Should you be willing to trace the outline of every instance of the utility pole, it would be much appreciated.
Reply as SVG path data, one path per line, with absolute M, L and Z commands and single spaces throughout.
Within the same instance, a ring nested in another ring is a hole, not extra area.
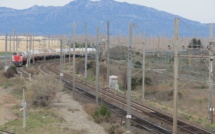
M 132 25 L 130 22 L 129 27 L 129 36 L 128 51 L 128 60 L 127 67 L 128 65 L 127 72 L 127 76 L 128 74 L 127 79 L 127 108 L 126 123 L 126 130 L 129 132 L 131 132 L 131 117 L 132 119 L 131 114 L 131 82 L 132 66 L 132 58 L 133 54 L 132 45 Z
M 65 66 L 66 53 L 66 51 L 63 51 L 63 70 Z M 63 46 L 63 50 L 65 47 L 65 43 Z
M 7 50 L 11 53 L 12 52 L 11 49 L 11 42 L 12 44 L 11 39 L 11 34 L 9 40 L 10 40 L 9 43 L 9 50 Z M 10 57 L 8 57 L 10 62 L 10 67 L 12 63 L 10 60 L 11 60 Z M 7 47 L 7 49 L 8 49 L 8 48 Z
M 28 59 L 29 60 L 28 48 L 29 50 L 28 45 L 29 42 L 28 41 L 28 36 L 26 36 L 26 53 L 27 57 L 26 62 L 26 66 L 28 69 L 28 61 L 29 63 Z
M 48 47 L 50 50 L 50 35 L 49 37 Z
M 160 57 L 160 37 L 158 37 L 158 48 L 157 55 L 159 59 Z
M 87 78 L 87 64 L 88 56 L 87 47 L 88 49 L 87 42 L 87 23 L 85 23 L 85 81 Z
M 71 63 L 71 36 L 69 32 L 69 38 L 68 42 L 69 50 L 69 69 L 70 71 Z
M 145 99 L 145 52 L 146 40 L 146 36 L 144 32 L 144 36 L 143 49 L 143 56 L 142 69 L 142 101 L 146 100 Z
M 16 52 L 18 52 L 18 36 L 16 34 Z
M 108 63 L 106 63 L 107 67 L 107 72 L 106 76 L 107 78 L 106 77 L 107 85 L 109 85 L 109 78 L 110 72 L 109 68 L 110 64 L 110 43 L 109 45 L 110 41 L 109 36 L 110 36 L 109 29 L 109 21 L 107 21 L 107 44 L 106 42 L 107 46 L 107 49 L 106 47 L 107 53 L 107 58 L 106 62 Z
M 209 47 L 209 81 L 208 96 L 209 101 L 208 108 L 208 115 L 210 121 L 211 119 L 211 125 L 213 122 L 213 114 L 212 116 L 213 112 L 212 99 L 213 82 L 213 44 L 214 46 L 213 41 L 213 24 L 210 24 L 210 40 L 209 44 L 210 42 L 208 49 Z
M 44 44 L 43 49 L 45 53 L 46 45 L 46 38 L 44 38 L 43 43 L 44 43 L 43 46 Z M 44 61 L 46 61 L 46 52 L 44 55 Z
M 23 98 L 22 105 L 22 109 L 19 110 L 23 110 L 23 127 L 25 130 L 26 126 L 26 107 L 27 105 L 25 99 L 25 88 L 23 88 Z
M 15 53 L 15 30 L 13 28 L 13 50 Z
M 75 99 L 75 86 L 76 88 L 75 83 L 75 76 L 76 72 L 75 74 L 76 69 L 75 62 L 75 56 L 76 54 L 75 50 L 75 46 L 76 42 L 75 44 L 76 29 L 76 23 L 74 23 L 73 26 L 73 99 Z
M 62 38 L 60 41 L 60 81 L 62 81 L 63 74 L 62 71 L 62 59 L 63 61 L 62 55 L 63 51 L 62 50 L 62 44 L 63 46 L 62 42 Z
M 35 60 L 34 53 L 35 49 L 34 51 L 34 36 L 32 37 L 33 43 L 32 41 L 33 49 L 33 64 L 35 64 Z
M 99 56 L 100 50 L 99 35 L 99 27 L 97 27 L 97 31 L 96 46 L 96 52 L 97 50 L 96 55 L 96 106 L 98 106 L 98 93 L 99 95 L 98 91 L 99 77 Z
M 4 125 L 5 124 L 4 113 L 4 102 L 0 101 L 0 126 Z
M 5 64 L 4 62 L 5 72 L 6 72 L 8 67 L 7 64 L 7 35 L 6 33 L 5 40 L 5 51 L 4 55 L 5 57 Z
M 9 40 L 10 40 L 10 44 L 9 51 L 12 52 L 11 43 L 12 45 L 11 40 L 11 34 Z
M 177 108 L 178 92 L 178 47 L 177 49 L 178 45 L 177 47 L 178 41 L 178 18 L 175 18 L 175 28 L 174 43 L 174 96 L 173 100 L 174 98 L 173 111 L 173 134 L 177 134 Z
M 26 34 L 26 53 L 28 50 L 28 36 Z
M 32 44 L 32 36 L 29 36 L 29 54 L 28 52 L 29 57 L 28 55 L 29 61 L 29 68 L 31 63 L 31 58 Z

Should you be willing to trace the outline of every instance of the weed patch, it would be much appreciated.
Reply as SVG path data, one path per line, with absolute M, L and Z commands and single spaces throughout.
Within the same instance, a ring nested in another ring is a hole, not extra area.
M 34 80 L 33 80 L 31 85 L 28 89 L 27 93 L 27 98 L 30 103 L 34 106 L 39 107 L 45 107 L 49 106 L 49 105 L 54 98 L 56 94 L 57 91 L 63 90 L 63 84 L 58 81 L 58 79 L 57 81 L 53 75 L 39 75 L 37 76 L 36 76 Z
M 17 75 L 16 67 L 14 66 L 10 66 L 7 70 L 7 71 L 2 74 L 7 78 L 11 78 L 15 76 L 16 73 Z
M 4 125 L 1 129 L 3 129 L 7 131 L 19 134 L 27 134 L 31 133 L 32 134 L 49 133 L 55 133 L 59 132 L 63 133 L 63 130 L 59 129 L 57 126 L 57 124 L 61 122 L 60 118 L 56 118 L 56 115 L 52 115 L 54 114 L 48 110 L 35 110 L 37 111 L 30 110 L 28 113 L 26 123 L 26 127 L 25 131 L 22 127 L 22 117 L 21 113 L 17 113 L 19 114 L 18 119 L 9 122 Z

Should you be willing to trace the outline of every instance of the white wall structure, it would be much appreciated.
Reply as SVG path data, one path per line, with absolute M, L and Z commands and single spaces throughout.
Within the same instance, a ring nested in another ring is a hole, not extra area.
M 116 90 L 119 90 L 118 77 L 119 76 L 109 76 L 109 87 Z

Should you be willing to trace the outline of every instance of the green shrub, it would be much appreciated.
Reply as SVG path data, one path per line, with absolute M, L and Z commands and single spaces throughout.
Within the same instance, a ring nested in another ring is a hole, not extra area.
M 142 67 L 142 63 L 140 61 L 136 61 L 134 65 L 134 68 L 141 68 Z
M 11 78 L 14 77 L 15 74 L 17 74 L 17 71 L 15 66 L 10 66 L 7 70 L 7 71 L 2 74 L 7 78 Z
M 78 61 L 76 65 L 76 73 L 79 74 L 83 73 L 85 69 L 85 65 L 84 67 L 85 63 L 82 59 L 81 61 Z
M 151 78 L 145 77 L 145 85 L 147 86 L 151 86 L 152 85 L 152 81 Z M 142 77 L 141 80 L 142 82 Z
M 141 82 L 140 78 L 136 77 L 132 77 L 131 82 L 132 89 L 137 88 L 135 87 L 142 84 L 142 80 Z
M 142 77 L 132 77 L 132 88 L 136 88 L 136 86 L 138 86 L 142 85 Z M 145 78 L 145 85 L 147 86 L 151 86 L 152 84 L 152 80 L 150 78 L 146 77 Z
M 93 116 L 95 120 L 97 123 L 101 123 L 109 120 L 111 115 L 111 113 L 106 106 L 102 105 L 101 105 L 98 110 L 96 110 Z

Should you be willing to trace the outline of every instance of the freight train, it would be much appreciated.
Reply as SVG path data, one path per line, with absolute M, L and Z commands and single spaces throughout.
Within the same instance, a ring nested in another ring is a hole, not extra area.
M 26 51 L 14 52 L 12 56 L 12 61 L 15 66 L 20 67 L 23 65 L 25 65 L 27 62 L 28 59 L 31 63 L 34 59 L 36 61 L 46 59 L 46 60 L 51 59 L 60 58 L 60 49 L 44 49 L 42 50 L 32 50 Z M 75 55 L 76 57 L 80 57 L 85 56 L 85 48 L 76 48 L 75 51 Z M 66 57 L 73 56 L 73 48 L 69 53 L 69 48 L 65 49 L 62 49 L 62 52 Z M 94 55 L 96 53 L 96 49 L 94 48 L 87 48 L 87 54 L 90 55 Z

